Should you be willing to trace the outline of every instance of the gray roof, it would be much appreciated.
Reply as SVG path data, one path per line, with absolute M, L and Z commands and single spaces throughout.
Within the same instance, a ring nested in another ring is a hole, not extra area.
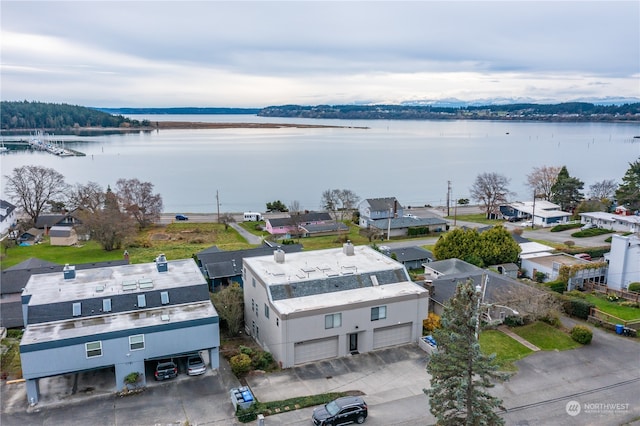
M 390 256 L 395 253 L 395 258 L 400 262 L 418 261 L 425 260 L 429 259 L 430 260 L 434 258 L 432 252 L 416 245 L 411 247 L 407 247 L 392 249 L 388 252 L 389 257 Z M 386 252 L 383 253 L 387 254 Z
M 245 258 L 268 255 L 272 254 L 277 248 L 267 246 L 260 247 L 242 250 L 228 251 L 212 251 L 211 248 L 202 251 L 196 254 L 197 262 L 207 271 L 209 279 L 222 278 L 230 277 L 240 275 L 242 270 L 243 260 Z M 282 245 L 281 249 L 286 253 L 300 252 L 304 248 L 299 244 L 290 244 L 288 245 Z
M 315 222 L 320 222 L 333 221 L 333 219 L 328 212 L 311 212 L 283 218 L 274 218 L 266 219 L 271 225 L 272 227 L 293 225 L 295 223 L 299 225 Z
M 16 208 L 16 206 L 4 200 L 0 200 L 0 211 L 6 210 L 7 215 L 0 215 L 0 221 L 4 221 L 6 217 L 10 215 Z
M 49 236 L 52 237 L 68 237 L 72 235 L 73 231 L 72 227 L 68 226 L 52 226 L 49 232 Z
M 396 208 L 403 208 L 401 204 L 397 200 L 395 197 L 385 197 L 383 198 L 369 198 L 363 201 L 369 204 L 371 211 L 388 211 L 393 208 L 395 203 Z
M 398 218 L 384 219 L 374 220 L 370 222 L 371 225 L 379 229 L 385 230 L 389 228 L 394 229 L 398 229 L 414 227 L 425 226 L 446 225 L 447 221 L 440 218 L 425 218 L 403 217 Z
M 475 274 L 484 272 L 483 269 L 459 259 L 455 258 L 450 258 L 452 259 L 448 259 L 437 261 L 432 262 L 428 264 L 428 268 L 438 272 L 439 273 L 446 276 L 462 274 Z
M 396 268 L 398 269 L 377 271 L 374 273 L 368 272 L 365 274 L 343 275 L 333 277 L 282 284 L 271 285 L 268 287 L 273 301 L 323 294 L 338 292 L 348 290 L 359 289 L 374 286 L 369 275 L 375 275 L 379 285 L 394 284 L 392 283 L 407 282 L 407 277 L 404 268 Z
M 311 234 L 315 233 L 348 231 L 349 229 L 344 223 L 340 222 L 335 222 L 333 221 L 329 223 L 315 224 L 311 224 L 301 225 L 300 227 L 307 231 L 307 232 Z

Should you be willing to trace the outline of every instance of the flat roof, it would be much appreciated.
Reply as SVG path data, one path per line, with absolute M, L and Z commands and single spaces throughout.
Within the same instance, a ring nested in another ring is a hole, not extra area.
M 138 293 L 153 290 L 160 290 L 201 284 L 207 285 L 206 279 L 193 259 L 167 261 L 167 272 L 158 272 L 156 263 L 133 264 L 121 265 L 79 270 L 75 270 L 75 278 L 69 279 L 64 279 L 64 272 L 60 272 L 32 275 L 24 288 L 23 295 L 31 295 L 29 305 L 37 305 L 87 299 L 129 293 Z
M 345 290 L 338 293 L 340 295 L 331 295 L 334 297 L 329 297 L 325 294 L 308 296 L 291 299 L 284 299 L 273 302 L 274 306 L 280 314 L 291 314 L 297 312 L 303 312 L 318 309 L 337 307 L 342 307 L 362 302 L 381 301 L 403 296 L 412 295 L 417 295 L 428 293 L 426 289 L 411 281 L 395 283 L 358 289 Z
M 86 317 L 28 325 L 21 340 L 21 345 L 37 344 L 61 340 L 126 331 L 133 335 L 139 329 L 181 322 L 217 318 L 217 313 L 209 300 L 195 303 L 179 305 L 169 305 L 152 309 L 148 309 L 97 316 Z
M 402 264 L 368 246 L 352 246 L 354 255 L 347 255 L 343 248 L 328 249 L 294 253 L 282 253 L 284 262 L 276 262 L 275 258 L 276 254 L 249 258 L 244 258 L 244 263 L 257 273 L 266 285 L 285 284 L 291 282 L 300 282 L 322 278 L 343 275 L 363 274 L 405 268 Z
M 558 254 L 553 254 L 537 256 L 535 254 L 526 258 L 526 259 L 536 263 L 543 266 L 552 267 L 554 263 L 559 263 L 565 265 L 590 264 L 590 262 L 567 254 L 561 253 L 556 253 Z

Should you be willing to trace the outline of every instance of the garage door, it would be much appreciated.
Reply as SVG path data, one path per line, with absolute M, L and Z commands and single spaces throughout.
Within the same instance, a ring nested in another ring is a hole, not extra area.
M 403 324 L 382 328 L 374 329 L 373 340 L 373 348 L 376 349 L 391 346 L 409 343 L 411 342 L 412 327 L 412 323 Z
M 300 342 L 294 343 L 294 364 L 299 364 L 330 358 L 338 357 L 338 336 L 333 337 Z

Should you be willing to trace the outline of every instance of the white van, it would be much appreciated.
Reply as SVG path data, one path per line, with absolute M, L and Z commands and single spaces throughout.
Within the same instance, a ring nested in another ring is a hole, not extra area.
M 244 212 L 244 216 L 243 221 L 260 221 L 262 220 L 262 216 L 261 213 L 255 212 Z

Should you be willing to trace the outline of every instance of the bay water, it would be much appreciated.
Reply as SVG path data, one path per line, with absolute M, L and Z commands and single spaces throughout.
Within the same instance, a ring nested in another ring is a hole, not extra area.
M 609 178 L 619 183 L 631 163 L 640 157 L 640 125 L 632 123 L 570 123 L 458 120 L 333 120 L 286 118 L 266 118 L 250 115 L 131 115 L 137 120 L 239 123 L 283 123 L 342 126 L 337 128 L 249 128 L 164 130 L 100 136 L 55 136 L 55 140 L 87 155 L 80 157 L 58 157 L 49 153 L 26 150 L 14 150 L 0 156 L 3 194 L 7 176 L 16 167 L 31 165 L 50 167 L 63 174 L 69 184 L 96 182 L 105 187 L 114 187 L 119 178 L 135 178 L 153 183 L 155 192 L 163 197 L 165 212 L 198 213 L 264 211 L 268 202 L 279 200 L 288 205 L 297 200 L 302 209 L 321 210 L 321 195 L 327 189 L 350 189 L 361 198 L 396 197 L 403 206 L 445 205 L 449 184 L 452 199 L 470 198 L 469 189 L 479 173 L 499 173 L 510 179 L 509 189 L 513 192 L 512 200 L 530 200 L 532 195 L 525 178 L 536 166 L 567 166 L 570 175 L 583 180 L 587 195 L 589 185 Z

